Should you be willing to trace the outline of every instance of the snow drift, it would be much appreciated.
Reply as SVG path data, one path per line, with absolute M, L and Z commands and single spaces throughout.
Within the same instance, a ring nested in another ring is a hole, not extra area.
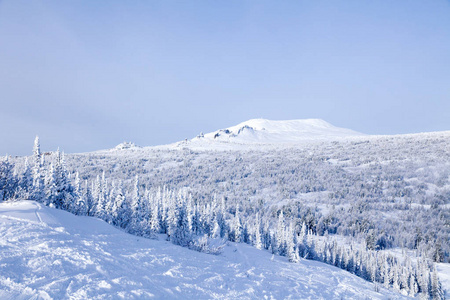
M 382 288 L 376 293 L 374 285 L 345 271 L 319 262 L 302 260 L 296 264 L 290 263 L 284 258 L 278 257 L 244 244 L 229 243 L 222 254 L 217 256 L 205 254 L 183 248 L 162 240 L 151 240 L 127 234 L 96 218 L 74 216 L 67 212 L 46 207 L 33 201 L 0 203 L 0 299 L 97 299 L 112 298 L 135 299 L 161 298 L 168 299 L 237 299 L 291 298 L 296 299 L 407 299 L 400 295 Z

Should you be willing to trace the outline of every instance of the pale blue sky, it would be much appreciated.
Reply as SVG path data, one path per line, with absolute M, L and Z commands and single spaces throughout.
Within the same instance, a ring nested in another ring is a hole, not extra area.
M 63 149 L 67 152 L 81 152 L 108 148 L 126 140 L 143 146 L 170 143 L 259 117 L 277 120 L 288 119 L 321 118 L 335 125 L 371 134 L 390 134 L 450 130 L 450 1 L 376 1 L 372 0 L 338 1 L 38 1 L 0 1 L 0 127 L 0 154 L 26 155 L 31 153 L 34 136 L 39 133 L 43 150 Z

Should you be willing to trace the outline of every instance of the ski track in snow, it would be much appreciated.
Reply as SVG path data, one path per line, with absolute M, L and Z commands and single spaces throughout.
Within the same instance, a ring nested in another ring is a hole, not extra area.
M 37 205 L 37 203 L 33 203 L 36 205 L 36 208 L 35 212 L 36 216 L 41 224 L 42 223 L 43 223 L 42 219 L 38 211 L 42 208 L 41 207 L 40 205 Z
M 46 207 L 31 200 L 0 204 L 0 299 L 199 299 L 407 299 L 400 294 L 380 288 L 380 292 L 374 292 L 374 285 L 338 268 L 314 261 L 301 260 L 298 264 L 289 263 L 286 258 L 276 256 L 271 260 L 272 254 L 244 244 L 229 243 L 222 254 L 217 256 L 197 252 L 180 247 L 163 240 L 152 240 L 130 235 L 95 218 L 75 216 L 63 211 Z

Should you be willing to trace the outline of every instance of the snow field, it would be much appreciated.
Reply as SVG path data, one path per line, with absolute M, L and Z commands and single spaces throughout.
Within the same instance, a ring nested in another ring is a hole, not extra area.
M 192 251 L 165 241 L 162 235 L 156 240 L 142 238 L 127 234 L 96 218 L 75 216 L 69 213 L 44 206 L 32 201 L 0 203 L 0 299 L 152 299 L 359 299 L 408 299 L 403 296 L 379 287 L 380 292 L 375 292 L 375 285 L 344 271 L 319 262 L 303 260 L 296 264 L 289 263 L 285 257 L 273 256 L 269 253 L 244 244 L 228 243 L 222 254 L 215 256 Z

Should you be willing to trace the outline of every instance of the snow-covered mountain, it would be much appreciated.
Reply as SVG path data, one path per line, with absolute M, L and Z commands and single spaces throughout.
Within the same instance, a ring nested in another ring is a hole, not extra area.
M 328 299 L 341 298 L 395 298 L 391 292 L 422 297 L 441 294 L 439 277 L 444 290 L 450 291 L 448 229 L 450 178 L 450 154 L 448 150 L 450 131 L 392 136 L 366 136 L 335 127 L 319 120 L 278 121 L 251 120 L 229 128 L 176 144 L 153 147 L 139 147 L 126 142 L 111 150 L 76 154 L 46 153 L 44 159 L 35 155 L 31 158 L 37 172 L 32 172 L 25 157 L 11 157 L 0 162 L 0 175 L 5 174 L 5 195 L 20 199 L 27 198 L 27 187 L 34 173 L 45 179 L 42 190 L 31 190 L 39 202 L 0 203 L 0 299 L 55 298 L 149 298 L 274 298 Z M 208 255 L 170 244 L 180 244 L 195 249 L 201 236 L 217 242 L 219 236 L 229 241 L 220 256 Z M 55 186 L 68 181 L 51 178 L 67 178 L 76 192 L 57 198 Z M 43 204 L 56 206 L 83 216 L 76 217 L 60 210 L 46 208 Z M 299 257 L 317 260 L 289 264 L 286 260 L 296 261 Z M 136 223 L 132 216 L 139 211 L 145 221 Z M 84 215 L 95 216 L 123 229 L 113 228 L 100 220 Z M 350 273 L 375 281 L 376 285 L 356 278 Z M 196 226 L 174 226 L 190 220 Z M 374 292 L 381 286 L 389 286 L 390 291 Z M 160 240 L 142 238 L 156 235 Z M 196 214 L 187 214 L 187 206 Z M 391 274 L 405 274 L 391 278 Z
M 375 285 L 343 270 L 318 262 L 301 259 L 297 264 L 289 263 L 286 258 L 271 255 L 268 251 L 260 250 L 245 244 L 228 243 L 221 255 L 205 254 L 174 245 L 169 242 L 138 237 L 126 233 L 96 218 L 76 216 L 61 210 L 57 210 L 32 201 L 0 203 L 0 299 L 287 299 L 407 299 L 402 295 Z
M 252 119 L 234 126 L 219 130 L 206 134 L 201 134 L 192 140 L 194 142 L 204 141 L 211 142 L 215 141 L 220 142 L 224 142 L 244 144 L 272 144 L 295 143 L 314 140 L 328 140 L 337 139 L 345 137 L 363 136 L 364 134 L 348 129 L 336 127 L 320 119 L 288 120 L 278 121 L 263 119 Z

